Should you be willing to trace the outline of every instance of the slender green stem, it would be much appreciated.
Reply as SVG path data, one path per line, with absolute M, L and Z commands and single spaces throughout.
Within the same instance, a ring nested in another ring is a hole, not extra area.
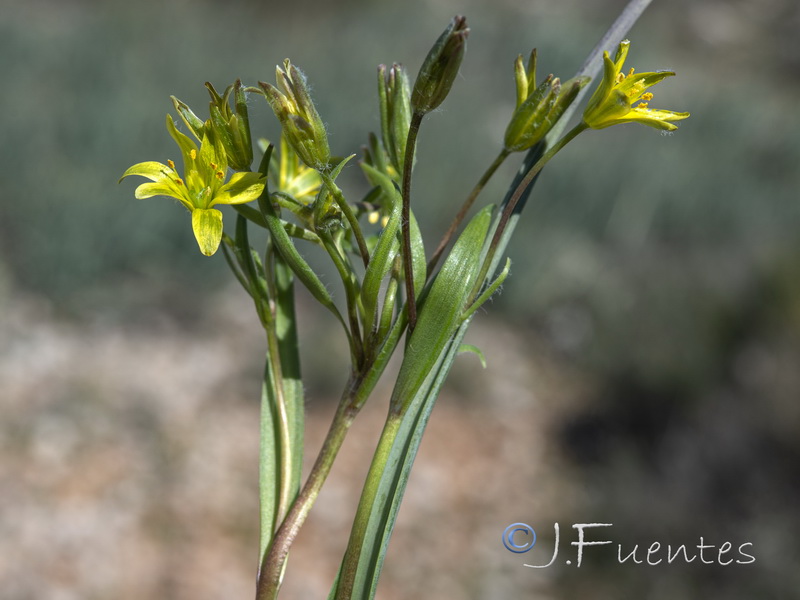
M 476 184 L 463 204 L 444 235 L 441 240 L 427 266 L 427 273 L 430 275 L 433 271 L 450 240 L 455 233 L 482 190 L 499 167 L 511 153 L 511 152 L 504 147 L 499 154 L 487 169 Z
M 518 185 L 505 207 L 499 220 L 475 285 L 475 288 L 470 296 L 469 306 L 478 294 L 483 285 L 507 224 L 519 200 L 527 188 L 549 160 L 553 158 L 563 147 L 589 126 L 582 121 L 566 134 L 543 155 L 531 168 Z
M 269 550 L 265 555 L 258 576 L 256 600 L 275 600 L 282 581 L 283 572 L 289 549 L 310 511 L 331 469 L 339 450 L 358 411 L 353 404 L 362 380 L 358 376 L 352 375 L 344 390 L 335 415 L 316 461 L 303 488 L 276 532 Z
M 402 242 L 402 251 L 408 311 L 408 336 L 412 333 L 416 323 L 417 317 L 416 303 L 414 286 L 410 229 L 410 211 L 412 170 L 417 136 L 424 113 L 414 112 L 411 118 L 405 151 L 402 185 L 402 213 L 401 220 Z
M 363 358 L 363 345 L 361 339 L 357 305 L 358 297 L 357 283 L 354 279 L 354 274 L 352 269 L 346 262 L 329 233 L 320 231 L 319 235 L 325 248 L 332 260 L 343 283 L 345 290 L 348 316 L 353 347 L 352 351 L 356 359 L 354 366 L 360 365 Z
M 369 262 L 369 252 L 359 224 L 354 212 L 344 197 L 343 193 L 333 180 L 330 175 L 320 171 L 326 186 L 344 215 L 350 226 L 357 244 L 365 268 Z

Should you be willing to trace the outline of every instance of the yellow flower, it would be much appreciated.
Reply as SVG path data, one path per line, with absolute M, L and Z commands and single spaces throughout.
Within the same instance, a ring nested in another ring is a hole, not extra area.
M 317 195 L 322 184 L 322 179 L 319 172 L 306 166 L 301 162 L 284 134 L 280 140 L 280 158 L 271 167 L 270 171 L 274 178 L 274 188 L 276 192 L 288 197 L 304 206 L 312 203 Z
M 143 183 L 136 188 L 135 197 L 140 199 L 160 195 L 173 197 L 191 212 L 193 231 L 202 253 L 207 256 L 214 255 L 222 239 L 222 212 L 211 207 L 218 204 L 237 204 L 249 202 L 259 197 L 264 187 L 264 179 L 259 173 L 247 172 L 236 172 L 226 183 L 227 161 L 226 152 L 220 141 L 212 138 L 213 134 L 209 128 L 204 132 L 200 148 L 189 138 L 177 130 L 172 119 L 168 114 L 166 122 L 167 129 L 180 148 L 184 164 L 184 177 L 180 177 L 172 161 L 168 160 L 166 165 L 155 161 L 149 161 L 136 164 L 125 171 L 120 181 L 130 175 L 139 175 L 150 179 L 152 183 Z
M 589 101 L 583 116 L 584 123 L 593 129 L 600 129 L 620 123 L 637 122 L 659 129 L 670 131 L 678 128 L 669 122 L 688 118 L 690 114 L 649 108 L 648 104 L 654 95 L 646 90 L 675 73 L 670 71 L 635 73 L 633 68 L 625 75 L 621 71 L 631 43 L 627 39 L 621 42 L 614 61 L 610 59 L 608 52 L 604 52 L 604 71 L 603 80 Z

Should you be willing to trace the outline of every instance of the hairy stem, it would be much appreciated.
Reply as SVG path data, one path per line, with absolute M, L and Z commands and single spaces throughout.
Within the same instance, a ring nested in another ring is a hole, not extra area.
M 441 240 L 427 266 L 427 273 L 431 274 L 452 237 L 455 233 L 482 190 L 499 167 L 510 154 L 509 150 L 503 148 L 499 154 L 487 169 L 476 184 L 463 204 L 444 235 Z
M 412 255 L 410 233 L 410 210 L 412 169 L 417 136 L 424 113 L 415 112 L 411 118 L 405 151 L 402 185 L 402 216 L 401 220 L 402 242 L 402 251 L 408 311 L 408 336 L 412 333 L 416 323 L 417 315 L 413 275 Z
M 320 231 L 319 235 L 324 246 L 339 274 L 345 289 L 348 317 L 350 324 L 351 338 L 353 346 L 352 351 L 355 356 L 354 367 L 358 367 L 363 359 L 363 345 L 361 339 L 357 308 L 358 296 L 357 282 L 352 270 L 346 262 L 329 233 Z
M 589 126 L 582 122 L 577 125 L 547 151 L 531 168 L 519 184 L 503 210 L 476 282 L 476 286 L 469 298 L 468 306 L 478 294 L 483 285 L 507 224 L 518 202 L 528 187 L 549 160 L 553 158 L 563 147 Z
M 346 200 L 340 188 L 336 185 L 331 176 L 325 173 L 321 173 L 325 184 L 331 194 L 339 207 L 342 211 L 352 230 L 365 268 L 369 265 L 369 252 L 359 224 L 354 212 Z

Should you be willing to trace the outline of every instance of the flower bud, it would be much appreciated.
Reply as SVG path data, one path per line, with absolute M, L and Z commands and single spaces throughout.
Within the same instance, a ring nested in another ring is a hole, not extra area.
M 424 114 L 437 108 L 444 100 L 451 88 L 466 50 L 466 40 L 470 30 L 467 26 L 465 16 L 456 16 L 438 39 L 429 52 L 416 79 L 411 98 L 411 108 L 415 113 Z
M 276 75 L 277 83 L 281 90 L 267 83 L 258 82 L 266 98 L 283 128 L 284 135 L 297 154 L 306 165 L 316 169 L 326 169 L 330 160 L 330 150 L 324 125 L 310 97 L 305 77 L 287 58 L 284 62 L 284 69 L 278 67 Z
M 211 125 L 215 134 L 221 142 L 226 151 L 228 158 L 229 164 L 233 169 L 243 171 L 250 169 L 253 158 L 252 144 L 249 126 L 249 120 L 245 94 L 240 79 L 226 89 L 223 96 L 219 95 L 210 83 L 206 84 L 212 99 L 210 106 Z M 235 111 L 232 111 L 229 102 L 229 96 L 233 93 Z
M 405 71 L 401 65 L 395 64 L 387 71 L 386 65 L 380 65 L 378 69 L 379 83 L 379 93 L 382 141 L 391 162 L 398 174 L 402 173 L 404 164 L 406 143 L 411 119 L 410 96 L 410 88 L 408 78 Z
M 202 140 L 203 135 L 210 132 L 214 138 L 219 140 L 226 153 L 228 165 L 238 171 L 249 171 L 253 158 L 253 153 L 245 95 L 241 82 L 237 80 L 233 85 L 227 87 L 221 96 L 210 82 L 205 83 L 211 97 L 209 112 L 211 118 L 205 122 L 195 115 L 187 105 L 173 96 L 171 98 L 176 109 L 184 122 L 198 140 Z M 235 109 L 231 109 L 229 99 L 233 92 Z
M 505 132 L 504 143 L 506 150 L 514 152 L 527 150 L 544 138 L 575 99 L 581 88 L 588 83 L 589 77 L 580 77 L 572 79 L 562 85 L 558 78 L 553 78 L 552 74 L 545 78 L 540 85 L 536 88 L 536 50 L 531 53 L 527 70 L 523 67 L 522 56 L 518 57 L 515 63 L 515 73 L 517 97 L 517 107 Z

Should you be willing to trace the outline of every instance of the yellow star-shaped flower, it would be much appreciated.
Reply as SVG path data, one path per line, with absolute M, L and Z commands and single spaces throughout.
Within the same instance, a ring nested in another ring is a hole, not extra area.
M 218 204 L 242 204 L 256 199 L 263 191 L 265 180 L 258 172 L 235 172 L 226 183 L 227 160 L 225 149 L 219 141 L 212 139 L 210 129 L 205 132 L 199 150 L 194 141 L 178 131 L 169 114 L 166 121 L 168 131 L 181 149 L 184 165 L 184 177 L 180 177 L 172 161 L 168 160 L 166 165 L 155 161 L 149 161 L 136 164 L 125 171 L 120 181 L 130 175 L 140 175 L 152 181 L 138 186 L 135 191 L 135 198 L 146 198 L 159 195 L 173 197 L 191 212 L 193 231 L 201 251 L 206 256 L 212 256 L 218 248 L 222 237 L 222 212 L 211 207 Z
M 635 73 L 633 68 L 625 75 L 621 71 L 631 43 L 625 39 L 620 45 L 613 62 L 610 58 L 608 52 L 604 52 L 604 73 L 602 81 L 589 101 L 583 116 L 583 121 L 591 128 L 600 129 L 621 123 L 638 122 L 658 129 L 671 131 L 678 127 L 669 121 L 681 120 L 691 116 L 686 112 L 681 113 L 665 110 L 650 109 L 648 103 L 654 95 L 646 90 L 675 73 L 670 71 Z

